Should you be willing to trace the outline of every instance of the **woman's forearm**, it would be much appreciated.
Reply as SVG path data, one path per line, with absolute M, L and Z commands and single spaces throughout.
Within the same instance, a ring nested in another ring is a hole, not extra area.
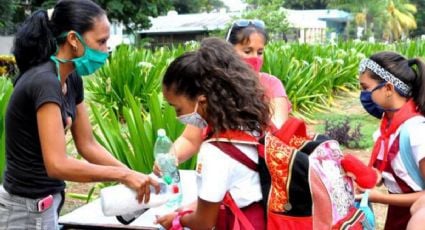
M 84 148 L 76 148 L 78 149 L 81 156 L 89 162 L 95 164 L 108 166 L 112 166 L 127 167 L 127 166 L 114 157 L 114 156 L 103 147 L 98 142 L 94 141 L 88 145 Z

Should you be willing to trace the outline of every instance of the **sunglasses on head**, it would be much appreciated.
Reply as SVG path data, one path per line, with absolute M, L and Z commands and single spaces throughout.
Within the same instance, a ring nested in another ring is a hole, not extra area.
M 242 28 L 250 26 L 259 27 L 257 28 L 265 29 L 265 24 L 262 20 L 254 19 L 240 19 L 233 22 L 232 25 L 229 30 L 226 37 L 226 41 L 229 41 L 230 35 L 233 29 L 238 28 Z

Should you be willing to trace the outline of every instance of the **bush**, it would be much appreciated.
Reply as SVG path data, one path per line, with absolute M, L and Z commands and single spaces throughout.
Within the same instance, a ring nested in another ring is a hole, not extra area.
M 363 135 L 360 130 L 361 126 L 361 124 L 357 124 L 352 130 L 352 124 L 350 124 L 350 121 L 347 116 L 344 121 L 334 121 L 326 120 L 325 123 L 325 134 L 331 138 L 336 140 L 341 144 L 347 147 L 352 148 L 359 148 L 361 147 L 360 142 L 363 136 Z

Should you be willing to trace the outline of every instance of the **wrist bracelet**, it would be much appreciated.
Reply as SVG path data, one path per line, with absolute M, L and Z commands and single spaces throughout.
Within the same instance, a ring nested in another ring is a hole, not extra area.
M 194 212 L 191 210 L 186 210 L 182 211 L 178 212 L 178 213 L 174 218 L 172 222 L 172 225 L 171 230 L 183 230 L 183 227 L 180 222 L 180 218 L 185 215 Z

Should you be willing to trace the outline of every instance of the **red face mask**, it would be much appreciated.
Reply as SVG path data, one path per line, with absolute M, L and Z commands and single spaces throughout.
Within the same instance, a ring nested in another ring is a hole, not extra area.
M 249 58 L 243 58 L 244 61 L 256 72 L 260 72 L 261 69 L 263 64 L 263 59 L 260 57 L 251 57 Z

